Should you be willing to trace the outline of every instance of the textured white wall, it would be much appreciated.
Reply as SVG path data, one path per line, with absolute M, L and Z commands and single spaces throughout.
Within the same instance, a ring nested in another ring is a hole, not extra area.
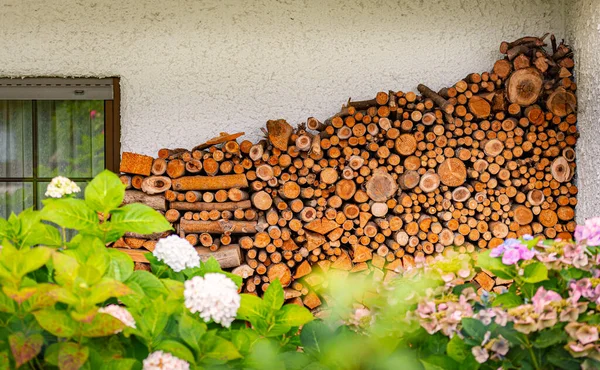
M 223 131 L 244 131 L 255 139 L 267 119 L 284 118 L 294 125 L 312 115 L 323 119 L 333 114 L 350 95 L 354 99 L 372 98 L 378 90 L 396 89 L 410 91 L 421 81 L 434 89 L 453 83 L 470 72 L 490 70 L 501 40 L 553 31 L 560 38 L 564 33 L 564 0 L 397 0 L 393 1 L 271 0 L 238 1 L 234 0 L 0 0 L 0 76 L 120 76 L 122 83 L 122 150 L 151 154 L 161 147 L 190 147 Z
M 574 48 L 575 52 L 578 106 L 578 128 L 581 135 L 577 144 L 577 184 L 579 189 L 578 204 L 576 211 L 577 219 L 580 224 L 587 218 L 600 215 L 600 193 L 598 189 L 600 182 L 600 43 L 600 2 L 596 0 L 576 0 L 568 3 L 567 12 L 567 28 L 568 40 Z

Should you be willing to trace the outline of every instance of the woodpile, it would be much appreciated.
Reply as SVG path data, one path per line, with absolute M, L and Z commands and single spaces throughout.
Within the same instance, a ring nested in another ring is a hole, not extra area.
M 549 238 L 570 238 L 575 226 L 574 216 L 577 188 L 574 184 L 576 129 L 576 86 L 571 75 L 574 63 L 571 49 L 551 36 L 551 51 L 545 51 L 545 37 L 526 37 L 500 46 L 503 58 L 497 61 L 490 72 L 472 73 L 451 86 L 436 91 L 422 84 L 416 88 L 420 92 L 382 91 L 369 101 L 348 101 L 336 115 L 322 121 L 312 116 L 295 128 L 284 120 L 267 121 L 264 139 L 256 143 L 238 139 L 243 133 L 219 136 L 192 149 L 161 149 L 155 158 L 124 152 L 121 166 L 122 182 L 128 186 L 126 202 L 142 202 L 164 213 L 179 235 L 186 238 L 204 256 L 215 255 L 223 265 L 245 278 L 244 292 L 261 294 L 275 278 L 281 280 L 289 300 L 316 309 L 321 303 L 320 289 L 326 284 L 325 274 L 371 274 L 385 280 L 414 264 L 415 256 L 423 256 L 428 260 L 450 248 L 466 253 L 498 246 L 504 239 L 529 234 Z M 151 251 L 160 235 L 149 236 L 127 235 L 114 246 L 129 251 L 137 262 L 145 262 L 141 248 Z M 497 284 L 479 276 L 478 284 L 489 291 Z

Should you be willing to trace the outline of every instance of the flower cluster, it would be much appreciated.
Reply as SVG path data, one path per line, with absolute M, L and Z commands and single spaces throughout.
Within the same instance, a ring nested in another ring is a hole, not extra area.
M 510 343 L 505 338 L 500 335 L 496 338 L 490 339 L 491 334 L 488 330 L 485 335 L 483 340 L 480 346 L 472 347 L 471 351 L 477 362 L 482 363 L 486 362 L 490 357 L 490 351 L 491 353 L 491 360 L 500 360 L 504 358 L 508 352 L 510 348 Z
M 52 179 L 50 183 L 47 187 L 45 194 L 46 197 L 61 198 L 66 195 L 69 195 L 77 193 L 81 191 L 78 185 L 74 182 L 67 178 L 62 176 L 59 176 Z
M 174 356 L 170 353 L 159 350 L 151 353 L 148 356 L 143 362 L 143 370 L 189 370 L 190 367 L 189 363 L 179 358 Z
M 188 241 L 175 235 L 171 235 L 158 241 L 153 252 L 154 257 L 165 263 L 176 272 L 179 272 L 187 268 L 200 267 L 200 259 L 198 253 Z
M 574 233 L 575 239 L 578 243 L 584 243 L 589 246 L 600 246 L 600 217 L 595 217 L 585 221 L 584 225 L 577 225 Z
M 600 344 L 598 330 L 598 325 L 592 325 L 576 322 L 571 322 L 564 328 L 572 340 L 567 344 L 566 349 L 570 352 L 573 357 L 589 357 L 598 361 L 600 361 Z
M 521 243 L 521 241 L 517 239 L 507 239 L 504 243 L 500 245 L 491 251 L 490 256 L 493 257 L 502 257 L 502 263 L 506 265 L 512 265 L 516 263 L 521 260 L 531 260 L 535 256 L 536 252 L 525 245 Z
M 541 286 L 532 299 L 532 304 L 525 304 L 512 308 L 507 311 L 508 315 L 508 320 L 514 323 L 515 330 L 526 334 L 552 327 L 558 322 L 572 322 L 577 320 L 580 314 L 584 312 L 587 308 L 587 303 L 564 299 L 556 292 L 546 290 Z
M 370 326 L 375 322 L 375 318 L 371 311 L 367 307 L 361 306 L 354 310 L 350 316 L 347 320 L 346 324 L 356 331 L 360 331 Z
M 112 304 L 105 307 L 100 308 L 97 312 L 108 314 L 114 317 L 122 322 L 127 326 L 136 329 L 136 323 L 130 312 L 125 308 L 116 304 Z M 117 330 L 115 334 L 119 333 L 123 330 Z
M 229 327 L 235 319 L 237 311 L 240 306 L 241 299 L 238 293 L 236 284 L 224 274 L 216 273 L 208 273 L 204 277 L 196 276 L 184 283 L 185 291 L 184 289 L 185 306 L 193 313 L 198 312 L 204 321 L 209 322 L 211 319 L 225 327 Z
M 582 297 L 596 304 L 600 304 L 600 279 L 596 278 L 583 278 L 579 280 L 574 280 L 569 283 L 569 291 L 570 297 L 573 302 L 576 302 Z
M 427 299 L 420 302 L 415 313 L 420 324 L 430 335 L 440 331 L 445 335 L 451 337 L 459 330 L 458 326 L 463 318 L 468 318 L 473 316 L 472 302 L 476 299 L 476 294 L 472 288 L 465 288 L 460 296 L 448 295 L 446 300 L 438 303 L 435 301 Z
M 574 244 L 570 242 L 558 241 L 554 241 L 549 243 L 540 243 L 535 247 L 537 248 L 536 259 L 545 264 L 549 269 L 560 270 L 565 267 L 575 267 L 581 269 L 588 269 L 592 266 L 591 261 L 588 255 L 587 247 L 583 244 Z

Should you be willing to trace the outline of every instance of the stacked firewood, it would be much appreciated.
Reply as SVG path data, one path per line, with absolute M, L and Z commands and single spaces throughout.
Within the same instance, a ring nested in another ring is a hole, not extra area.
M 323 121 L 310 117 L 295 129 L 284 120 L 267 121 L 264 139 L 256 143 L 237 140 L 241 134 L 224 134 L 192 149 L 160 149 L 157 159 L 124 152 L 121 168 L 123 182 L 128 186 L 126 202 L 143 202 L 164 213 L 179 235 L 186 238 L 204 256 L 214 255 L 226 267 L 245 277 L 244 291 L 260 294 L 277 278 L 286 288 L 287 298 L 315 309 L 321 304 L 320 288 L 326 283 L 325 274 L 367 273 L 386 280 L 414 263 L 414 257 L 423 256 L 427 261 L 451 248 L 466 253 L 498 246 L 504 239 L 529 234 L 549 238 L 569 239 L 575 228 L 574 213 L 577 189 L 572 180 L 575 172 L 576 114 L 575 84 L 572 77 L 573 59 L 571 48 L 551 37 L 551 52 L 545 51 L 545 37 L 526 37 L 499 47 L 504 57 L 496 62 L 490 72 L 472 73 L 450 87 L 435 91 L 423 84 L 416 87 L 420 92 L 380 91 L 372 101 L 348 101 L 336 115 Z M 144 260 L 139 248 L 152 249 L 158 236 L 127 235 L 115 246 L 129 250 L 139 263 Z M 496 283 L 480 277 L 482 288 L 493 290 Z

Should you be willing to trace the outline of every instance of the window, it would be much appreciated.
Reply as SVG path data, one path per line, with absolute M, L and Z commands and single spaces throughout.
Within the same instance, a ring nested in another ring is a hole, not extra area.
M 31 78 L 27 79 L 0 79 L 0 217 L 6 218 L 12 212 L 18 213 L 31 206 L 41 207 L 46 187 L 53 177 L 60 175 L 68 177 L 77 182 L 83 191 L 86 183 L 105 168 L 118 172 L 120 154 L 119 103 L 119 80 L 115 78 L 103 79 L 85 79 Z

